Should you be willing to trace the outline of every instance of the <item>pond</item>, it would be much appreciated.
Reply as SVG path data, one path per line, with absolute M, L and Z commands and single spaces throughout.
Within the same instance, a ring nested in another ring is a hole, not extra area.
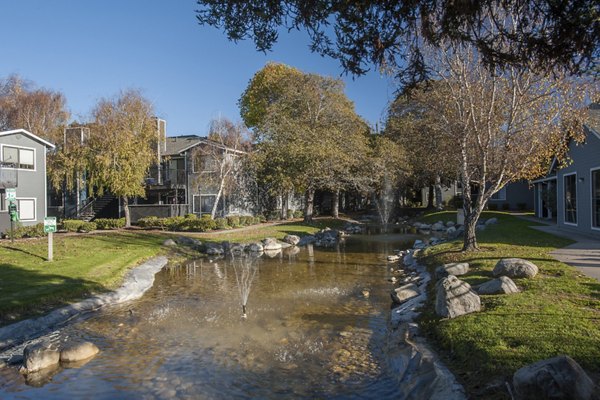
M 295 248 L 259 257 L 216 259 L 202 258 L 167 267 L 157 274 L 154 286 L 140 300 L 109 308 L 63 329 L 60 337 L 80 338 L 94 342 L 101 350 L 100 354 L 79 368 L 62 369 L 27 380 L 12 368 L 0 369 L 0 399 L 39 399 L 89 398 L 102 399 L 179 398 L 386 398 L 398 397 L 400 380 L 387 351 L 390 322 L 390 270 L 385 257 L 396 249 L 408 248 L 417 237 L 409 234 L 394 233 L 385 235 L 353 235 L 332 249 Z M 244 319 L 242 306 L 247 299 Z

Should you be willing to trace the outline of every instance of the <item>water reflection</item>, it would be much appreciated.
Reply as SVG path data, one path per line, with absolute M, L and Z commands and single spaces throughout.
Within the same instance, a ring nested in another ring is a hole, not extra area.
M 100 347 L 101 353 L 81 368 L 61 370 L 40 388 L 28 386 L 23 377 L 11 369 L 0 370 L 0 399 L 125 398 L 334 398 L 389 398 L 398 392 L 398 378 L 390 368 L 385 352 L 389 320 L 389 270 L 385 257 L 395 249 L 405 247 L 415 239 L 409 235 L 397 234 L 378 237 L 355 236 L 333 249 L 291 248 L 270 257 L 203 258 L 168 267 L 157 275 L 155 285 L 142 299 L 103 311 L 94 317 L 66 328 L 62 335 L 92 341 Z M 247 320 L 240 319 L 240 307 L 247 316 Z

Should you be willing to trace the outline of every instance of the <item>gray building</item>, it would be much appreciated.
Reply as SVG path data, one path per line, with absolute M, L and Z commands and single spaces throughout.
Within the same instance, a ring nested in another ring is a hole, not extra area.
M 585 141 L 581 143 L 570 141 L 568 155 L 571 161 L 569 165 L 563 168 L 559 168 L 558 163 L 554 159 L 547 175 L 535 181 L 535 211 L 537 217 L 546 219 L 555 220 L 559 228 L 589 235 L 600 237 L 600 104 L 590 105 L 590 122 L 584 126 Z
M 6 188 L 16 188 L 16 201 L 20 224 L 25 225 L 34 225 L 43 221 L 47 214 L 47 189 L 46 158 L 47 150 L 54 149 L 54 145 L 39 137 L 23 129 L 12 130 L 0 132 L 0 232 L 6 232 L 10 227 L 10 218 L 8 212 L 8 202 L 6 198 Z

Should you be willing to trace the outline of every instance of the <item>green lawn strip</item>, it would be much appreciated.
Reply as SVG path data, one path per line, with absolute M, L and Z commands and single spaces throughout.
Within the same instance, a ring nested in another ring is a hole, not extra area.
M 431 284 L 428 304 L 421 318 L 423 330 L 470 392 L 476 392 L 481 385 L 489 382 L 496 377 L 509 376 L 524 365 L 560 354 L 568 354 L 593 374 L 600 371 L 600 285 L 596 280 L 583 276 L 574 268 L 554 260 L 548 253 L 554 249 L 568 245 L 571 241 L 553 236 L 530 228 L 531 223 L 505 213 L 491 212 L 484 214 L 483 218 L 497 217 L 500 222 L 477 233 L 481 251 L 472 253 L 459 252 L 463 242 L 457 241 L 429 248 L 424 251 L 421 262 L 429 267 L 431 272 L 438 265 L 449 262 L 465 261 L 470 263 L 471 272 L 460 278 L 471 284 L 476 285 L 493 278 L 491 272 L 497 261 L 505 257 L 518 257 L 533 261 L 540 269 L 540 274 L 531 280 L 515 279 L 516 284 L 524 291 L 513 295 L 481 296 L 484 311 L 450 320 L 440 320 L 434 313 L 435 293 Z M 440 213 L 426 217 L 429 221 L 454 217 L 455 213 Z
M 47 262 L 47 242 L 46 238 L 24 240 L 13 243 L 5 241 L 0 244 L 0 324 L 7 324 L 26 317 L 39 314 L 61 305 L 81 299 L 91 294 L 114 289 L 120 284 L 125 273 L 129 268 L 161 252 L 162 235 L 143 233 L 134 233 L 122 231 L 89 235 L 54 235 L 54 262 Z
M 277 225 L 270 225 L 264 226 L 258 225 L 255 227 L 238 232 L 224 233 L 212 235 L 203 235 L 201 240 L 212 242 L 221 242 L 225 241 L 236 242 L 246 242 L 259 241 L 268 237 L 272 237 L 278 239 L 283 239 L 286 235 L 291 234 L 300 236 L 300 237 L 313 234 L 326 227 L 333 229 L 339 229 L 348 221 L 341 219 L 323 218 L 319 218 L 310 223 L 306 223 L 301 221 L 285 223 Z

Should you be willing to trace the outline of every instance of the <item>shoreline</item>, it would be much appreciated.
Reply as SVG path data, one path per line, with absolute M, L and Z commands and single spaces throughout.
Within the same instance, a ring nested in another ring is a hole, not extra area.
M 119 288 L 113 291 L 95 296 L 54 310 L 43 316 L 26 319 L 0 328 L 0 357 L 5 358 L 4 356 L 16 348 L 50 333 L 72 320 L 84 314 L 96 311 L 106 306 L 113 305 L 140 298 L 145 292 L 153 286 L 155 274 L 161 270 L 168 262 L 168 258 L 164 256 L 156 256 L 129 270 L 126 275 L 123 282 Z

